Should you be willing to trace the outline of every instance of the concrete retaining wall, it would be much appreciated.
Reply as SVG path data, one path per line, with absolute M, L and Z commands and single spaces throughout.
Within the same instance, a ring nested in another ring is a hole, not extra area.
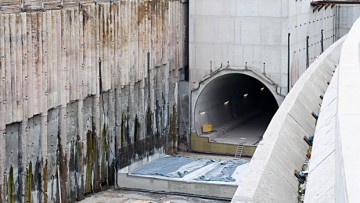
M 62 202 L 73 202 L 83 198 L 85 194 L 100 191 L 105 186 L 114 184 L 115 168 L 125 167 L 135 161 L 143 159 L 157 151 L 167 151 L 171 154 L 176 148 L 177 124 L 177 102 L 179 70 L 187 65 L 186 52 L 186 21 L 187 5 L 180 1 L 158 0 L 152 1 L 134 0 L 112 1 L 66 0 L 26 1 L 0 0 L 0 175 L 0 202 L 58 202 L 60 197 L 58 184 L 60 180 Z
M 318 59 L 314 61 L 304 74 L 299 79 L 282 104 L 269 125 L 250 163 L 248 171 L 239 186 L 232 201 L 235 202 L 296 202 L 298 193 L 298 182 L 293 173 L 294 169 L 301 169 L 306 157 L 305 156 L 308 146 L 303 140 L 303 136 L 313 136 L 315 129 L 315 118 L 310 114 L 313 112 L 319 112 L 321 101 L 320 95 L 324 95 L 331 79 L 339 59 L 342 44 L 345 39 L 341 39 L 328 48 Z

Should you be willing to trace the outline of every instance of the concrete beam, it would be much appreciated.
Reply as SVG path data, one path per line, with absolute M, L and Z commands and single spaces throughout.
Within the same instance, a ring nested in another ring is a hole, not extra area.
M 313 6 L 329 5 L 334 5 L 349 4 L 360 4 L 360 1 L 347 1 L 349 0 L 339 1 L 326 0 L 322 1 L 313 1 L 309 3 Z

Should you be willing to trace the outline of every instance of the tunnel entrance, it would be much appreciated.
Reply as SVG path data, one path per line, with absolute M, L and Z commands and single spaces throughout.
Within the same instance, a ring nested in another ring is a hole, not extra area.
M 237 144 L 241 141 L 246 145 L 257 145 L 261 139 L 271 119 L 278 108 L 278 104 L 272 92 L 260 81 L 248 75 L 237 73 L 233 73 L 220 76 L 214 79 L 206 85 L 199 95 L 195 105 L 194 118 L 194 125 L 197 135 L 209 137 L 210 142 L 229 144 Z

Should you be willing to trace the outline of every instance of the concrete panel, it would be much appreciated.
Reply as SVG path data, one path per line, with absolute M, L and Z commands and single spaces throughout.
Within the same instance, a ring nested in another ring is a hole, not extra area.
M 335 149 L 336 125 L 337 101 L 338 71 L 337 71 L 332 79 L 329 87 L 325 94 L 316 128 L 314 140 L 308 170 L 309 172 L 307 180 L 305 197 L 304 202 L 335 202 Z
M 196 3 L 194 8 L 195 8 L 196 15 L 216 16 L 221 16 L 225 13 L 227 13 L 231 16 L 235 15 L 235 7 L 233 6 L 236 2 L 236 0 L 224 0 L 220 5 L 219 2 L 216 0 L 198 0 Z
M 47 161 L 48 169 L 47 167 L 48 173 L 48 187 L 46 188 L 48 193 L 47 195 L 49 200 L 55 201 L 56 198 L 58 193 L 57 182 L 57 167 L 59 152 L 58 153 L 58 148 L 60 136 L 59 132 L 61 119 L 60 116 L 60 108 L 53 108 L 55 109 L 51 109 L 48 111 L 47 122 L 47 137 L 48 135 L 47 144 L 48 148 Z
M 324 69 L 333 70 L 334 66 L 319 66 L 330 54 L 333 50 L 340 49 L 344 38 L 333 45 L 323 53 L 315 63 L 310 66 L 308 70 L 304 73 L 285 99 L 271 122 L 250 163 L 248 173 L 240 184 L 234 197 L 232 202 L 262 202 L 266 201 L 277 202 L 293 202 L 297 201 L 298 190 L 297 181 L 293 174 L 293 169 L 300 169 L 305 159 L 305 155 L 308 147 L 304 141 L 302 141 L 303 136 L 312 136 L 315 130 L 315 119 L 311 117 L 311 112 L 319 109 L 320 98 L 317 94 L 321 91 L 321 85 L 311 85 L 321 81 L 313 81 L 315 75 L 323 75 Z
M 19 157 L 21 157 L 22 149 L 18 147 L 21 146 L 21 132 L 20 123 L 16 123 L 6 127 L 5 140 L 5 165 L 9 167 L 11 166 L 15 168 L 16 167 L 21 164 L 21 160 L 19 160 Z M 9 173 L 8 169 L 7 168 L 7 173 Z
M 287 37 L 289 32 L 291 34 L 290 51 L 298 54 L 297 58 L 305 60 L 300 60 L 297 68 L 299 74 L 294 76 L 293 81 L 296 81 L 306 68 L 306 36 L 310 36 L 309 55 L 309 60 L 311 64 L 321 52 L 320 47 L 321 30 L 324 30 L 324 47 L 326 48 L 331 45 L 333 41 L 333 35 L 335 27 L 334 20 L 335 9 L 323 9 L 315 13 L 310 5 L 310 1 L 293 1 L 275 0 L 263 2 L 264 1 L 224 1 L 202 0 L 200 1 L 190 1 L 190 25 L 189 29 L 190 35 L 190 68 L 198 70 L 191 77 L 191 82 L 198 82 L 209 73 L 210 65 L 214 71 L 229 61 L 231 66 L 244 67 L 246 63 L 257 70 L 261 70 L 264 63 L 266 64 L 266 73 L 281 89 L 283 95 L 287 95 Z M 232 6 L 232 10 L 227 9 Z
M 359 48 L 360 41 L 359 37 L 360 33 L 360 20 L 357 20 L 348 34 L 344 43 L 341 55 L 339 67 L 338 105 L 337 110 L 337 120 L 336 133 L 337 133 L 335 150 L 336 162 L 336 175 L 335 186 L 336 201 L 349 202 L 355 202 L 360 201 L 360 196 L 358 189 L 359 176 L 357 174 L 360 168 L 359 163 L 356 158 L 356 154 L 359 154 L 359 150 L 358 146 L 360 140 L 357 133 L 360 127 L 358 123 L 360 116 L 360 110 L 359 106 L 360 98 L 357 92 L 360 86 L 358 78 L 360 77 Z

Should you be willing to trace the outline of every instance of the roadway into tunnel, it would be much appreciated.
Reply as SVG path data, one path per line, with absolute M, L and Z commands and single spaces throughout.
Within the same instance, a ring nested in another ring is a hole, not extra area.
M 241 138 L 245 138 L 243 145 L 257 145 L 260 141 L 275 112 L 266 111 L 256 114 L 243 122 L 239 123 L 235 121 L 234 128 L 227 131 L 219 131 L 222 133 L 216 132 L 213 137 L 209 140 L 212 142 L 228 144 L 238 144 Z
M 201 92 L 196 103 L 195 110 L 195 127 L 199 136 L 208 136 L 210 142 L 233 144 L 238 144 L 243 137 L 245 145 L 257 145 L 276 111 L 278 107 L 276 100 L 270 90 L 260 81 L 250 76 L 243 74 L 227 74 L 214 79 Z M 212 126 L 211 132 L 204 132 L 203 126 L 208 124 Z

